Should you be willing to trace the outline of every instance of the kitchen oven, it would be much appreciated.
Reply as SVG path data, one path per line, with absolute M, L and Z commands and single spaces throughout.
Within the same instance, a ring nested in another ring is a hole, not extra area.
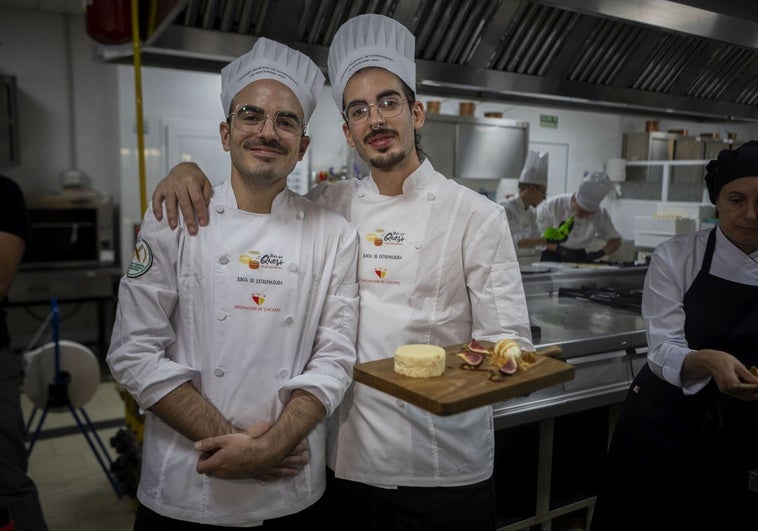
M 66 192 L 59 194 L 28 197 L 27 203 L 32 225 L 32 241 L 27 247 L 22 264 L 22 269 L 38 269 L 68 267 L 91 267 L 112 266 L 116 264 L 116 256 L 118 247 L 116 209 L 110 198 L 82 192 Z

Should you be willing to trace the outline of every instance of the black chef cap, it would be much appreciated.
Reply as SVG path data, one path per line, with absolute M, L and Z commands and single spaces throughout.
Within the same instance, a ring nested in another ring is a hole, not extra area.
M 714 205 L 720 191 L 725 184 L 741 177 L 752 176 L 758 177 L 758 140 L 751 140 L 735 150 L 725 149 L 720 152 L 717 159 L 709 162 L 706 167 L 707 172 L 705 178 L 710 200 Z

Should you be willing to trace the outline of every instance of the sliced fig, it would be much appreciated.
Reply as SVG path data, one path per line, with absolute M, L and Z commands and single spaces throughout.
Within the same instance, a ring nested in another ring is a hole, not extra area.
M 465 349 L 473 353 L 479 353 L 485 355 L 490 351 L 475 339 L 472 339 L 469 343 L 465 345 Z
M 484 359 L 484 355 L 478 352 L 469 351 L 467 352 L 462 352 L 457 354 L 465 363 L 467 365 L 471 366 L 476 367 L 480 365 Z
M 499 367 L 499 371 L 505 374 L 514 374 L 518 369 L 518 365 L 517 360 L 513 357 L 509 356 L 503 365 Z

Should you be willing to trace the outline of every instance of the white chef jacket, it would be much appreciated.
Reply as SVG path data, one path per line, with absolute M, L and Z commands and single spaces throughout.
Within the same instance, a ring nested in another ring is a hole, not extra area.
M 565 247 L 571 249 L 584 249 L 589 251 L 588 246 L 596 239 L 607 241 L 611 239 L 621 238 L 621 234 L 616 230 L 606 209 L 601 208 L 584 218 L 575 217 L 573 227 L 567 240 L 560 244 Z M 573 194 L 569 193 L 554 196 L 542 202 L 537 208 L 537 223 L 541 231 L 548 227 L 557 227 L 575 213 L 571 207 L 571 198 Z
M 192 237 L 181 226 L 173 232 L 165 222 L 157 222 L 149 208 L 144 219 L 135 257 L 120 285 L 118 310 L 107 361 L 116 380 L 126 388 L 144 410 L 188 380 L 235 426 L 246 428 L 259 421 L 276 422 L 292 389 L 305 389 L 322 401 L 329 415 L 340 402 L 351 380 L 354 362 L 358 303 L 356 269 L 358 248 L 355 229 L 343 218 L 286 189 L 275 198 L 270 215 L 239 211 L 229 180 L 216 186 L 209 208 L 209 224 Z M 187 439 L 148 411 L 145 425 L 142 468 L 137 497 L 142 504 L 163 515 L 180 520 L 234 527 L 258 525 L 261 521 L 297 512 L 315 502 L 325 490 L 325 422 L 320 423 L 306 438 L 311 461 L 297 476 L 272 482 L 221 479 L 196 473 L 198 453 Z
M 501 206 L 439 174 L 427 160 L 403 182 L 403 195 L 381 196 L 372 178 L 339 182 L 314 189 L 311 194 L 324 204 L 347 217 L 358 229 L 361 245 L 359 271 L 361 300 L 358 339 L 358 362 L 364 362 L 392 357 L 396 348 L 404 344 L 419 343 L 445 346 L 467 342 L 472 338 L 495 341 L 505 337 L 516 338 L 522 348 L 533 350 L 524 291 L 512 241 Z M 355 381 L 331 422 L 327 448 L 328 462 L 337 477 L 381 486 L 457 486 L 483 481 L 492 475 L 494 452 L 494 435 L 492 407 L 483 407 L 451 416 L 438 416 Z
M 682 306 L 684 295 L 700 271 L 710 228 L 693 233 L 673 237 L 657 246 L 651 259 L 643 288 L 642 312 L 645 322 L 648 346 L 647 362 L 655 374 L 670 383 L 683 389 L 684 394 L 694 394 L 703 388 L 710 380 L 710 376 L 689 382 L 685 387 L 681 380 L 681 369 L 685 356 L 693 350 L 688 345 L 684 334 L 685 316 Z M 758 285 L 758 251 L 748 256 L 725 237 L 719 226 L 717 230 L 715 247 L 709 274 L 731 281 L 753 286 Z
M 515 246 L 521 240 L 527 238 L 539 238 L 541 234 L 536 221 L 536 208 L 526 205 L 518 194 L 504 200 L 500 204 L 504 207 L 511 235 Z

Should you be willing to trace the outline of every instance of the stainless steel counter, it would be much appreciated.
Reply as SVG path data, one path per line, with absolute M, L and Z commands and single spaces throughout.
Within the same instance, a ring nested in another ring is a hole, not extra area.
M 494 405 L 496 441 L 495 477 L 501 503 L 498 510 L 498 531 L 551 530 L 553 520 L 570 513 L 583 516 L 584 528 L 588 528 L 599 486 L 598 479 L 604 460 L 609 437 L 622 402 L 633 377 L 645 361 L 647 348 L 642 317 L 637 311 L 614 308 L 595 302 L 557 296 L 560 287 L 596 287 L 641 289 L 643 285 L 646 267 L 627 268 L 572 269 L 564 268 L 546 273 L 523 275 L 535 346 L 540 347 L 559 345 L 563 348 L 561 358 L 575 366 L 575 379 L 522 397 L 508 400 Z M 535 496 L 517 497 L 527 487 Z M 521 486 L 511 496 L 512 484 Z M 516 464 L 513 460 L 514 454 L 519 456 Z
M 563 352 L 560 358 L 576 366 L 575 378 L 571 381 L 541 390 L 524 397 L 509 400 L 495 405 L 495 425 L 498 429 L 601 406 L 621 402 L 636 372 L 644 362 L 646 353 L 646 340 L 643 320 L 640 314 L 630 310 L 614 308 L 593 302 L 557 296 L 559 287 L 602 286 L 617 288 L 642 288 L 646 267 L 583 269 L 567 269 L 532 275 L 523 275 L 535 345 L 539 348 L 559 344 Z

